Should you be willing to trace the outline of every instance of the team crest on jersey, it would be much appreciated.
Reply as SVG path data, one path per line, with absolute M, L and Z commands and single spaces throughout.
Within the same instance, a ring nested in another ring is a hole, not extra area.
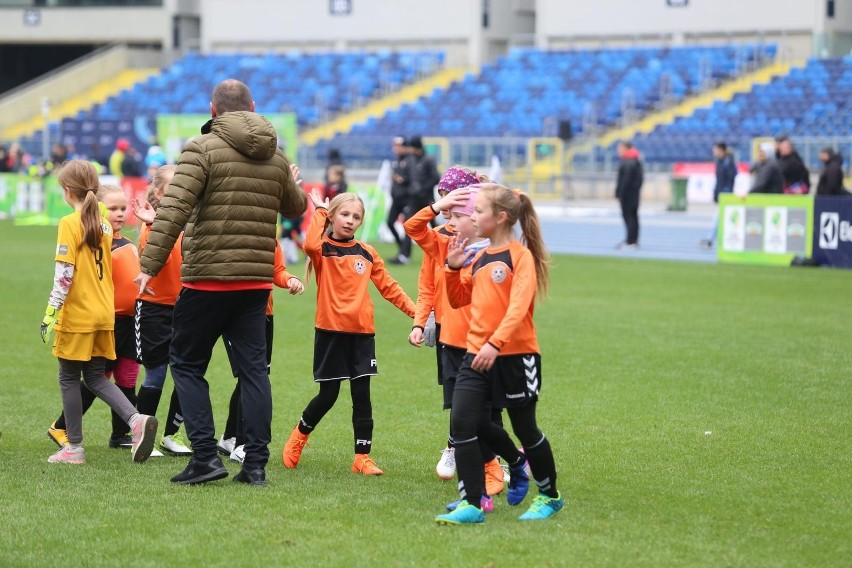
M 360 274 L 364 274 L 366 270 L 366 264 L 364 260 L 363 259 L 359 259 L 357 260 L 356 260 L 353 266 L 356 273 L 360 275 Z
M 494 283 L 499 284 L 505 281 L 507 277 L 507 271 L 506 267 L 502 266 L 497 266 L 492 269 L 491 278 Z

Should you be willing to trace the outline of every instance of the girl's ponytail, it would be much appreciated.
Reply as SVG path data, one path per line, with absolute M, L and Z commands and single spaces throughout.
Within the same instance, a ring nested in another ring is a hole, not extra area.
M 70 160 L 62 164 L 57 180 L 62 188 L 70 193 L 77 201 L 82 202 L 81 215 L 84 232 L 84 238 L 79 246 L 80 250 L 85 245 L 94 251 L 100 247 L 103 234 L 103 221 L 96 195 L 99 185 L 97 172 L 90 162 L 83 160 Z
M 539 297 L 547 294 L 549 287 L 549 275 L 550 255 L 544 244 L 539 218 L 532 202 L 526 194 L 519 192 L 518 196 L 520 204 L 518 216 L 524 243 L 533 255 L 537 278 L 537 288 Z
M 84 238 L 80 245 L 81 249 L 84 244 L 94 251 L 101 247 L 101 244 L 104 233 L 103 228 L 103 220 L 96 195 L 97 189 L 91 189 L 86 192 L 81 210 L 81 216 L 84 232 Z

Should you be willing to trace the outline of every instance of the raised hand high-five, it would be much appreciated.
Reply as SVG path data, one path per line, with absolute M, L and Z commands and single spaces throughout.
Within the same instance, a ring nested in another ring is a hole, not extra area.
M 455 235 L 449 239 L 447 254 L 447 265 L 451 268 L 457 270 L 461 268 L 468 259 L 474 255 L 476 251 L 472 250 L 466 252 L 465 248 L 468 243 L 468 239 L 464 239 L 457 235 Z

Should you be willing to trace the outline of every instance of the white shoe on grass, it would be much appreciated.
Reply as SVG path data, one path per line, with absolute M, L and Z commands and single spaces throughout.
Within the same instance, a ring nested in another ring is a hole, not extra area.
M 192 454 L 192 451 L 179 432 L 172 435 L 164 436 L 161 440 L 159 445 L 162 450 L 176 456 L 188 456 Z
M 441 479 L 448 480 L 452 479 L 455 475 L 456 471 L 456 464 L 454 452 L 454 448 L 446 448 L 442 451 L 442 455 L 436 467 L 436 473 Z
M 239 463 L 243 464 L 245 457 L 245 450 L 244 445 L 239 445 L 234 448 L 229 457 L 230 460 Z

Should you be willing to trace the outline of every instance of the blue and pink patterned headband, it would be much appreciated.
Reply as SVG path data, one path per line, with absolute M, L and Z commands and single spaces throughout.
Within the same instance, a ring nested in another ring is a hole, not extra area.
M 460 168 L 451 167 L 442 176 L 438 184 L 438 190 L 449 192 L 463 187 L 467 187 L 478 182 L 476 175 Z

